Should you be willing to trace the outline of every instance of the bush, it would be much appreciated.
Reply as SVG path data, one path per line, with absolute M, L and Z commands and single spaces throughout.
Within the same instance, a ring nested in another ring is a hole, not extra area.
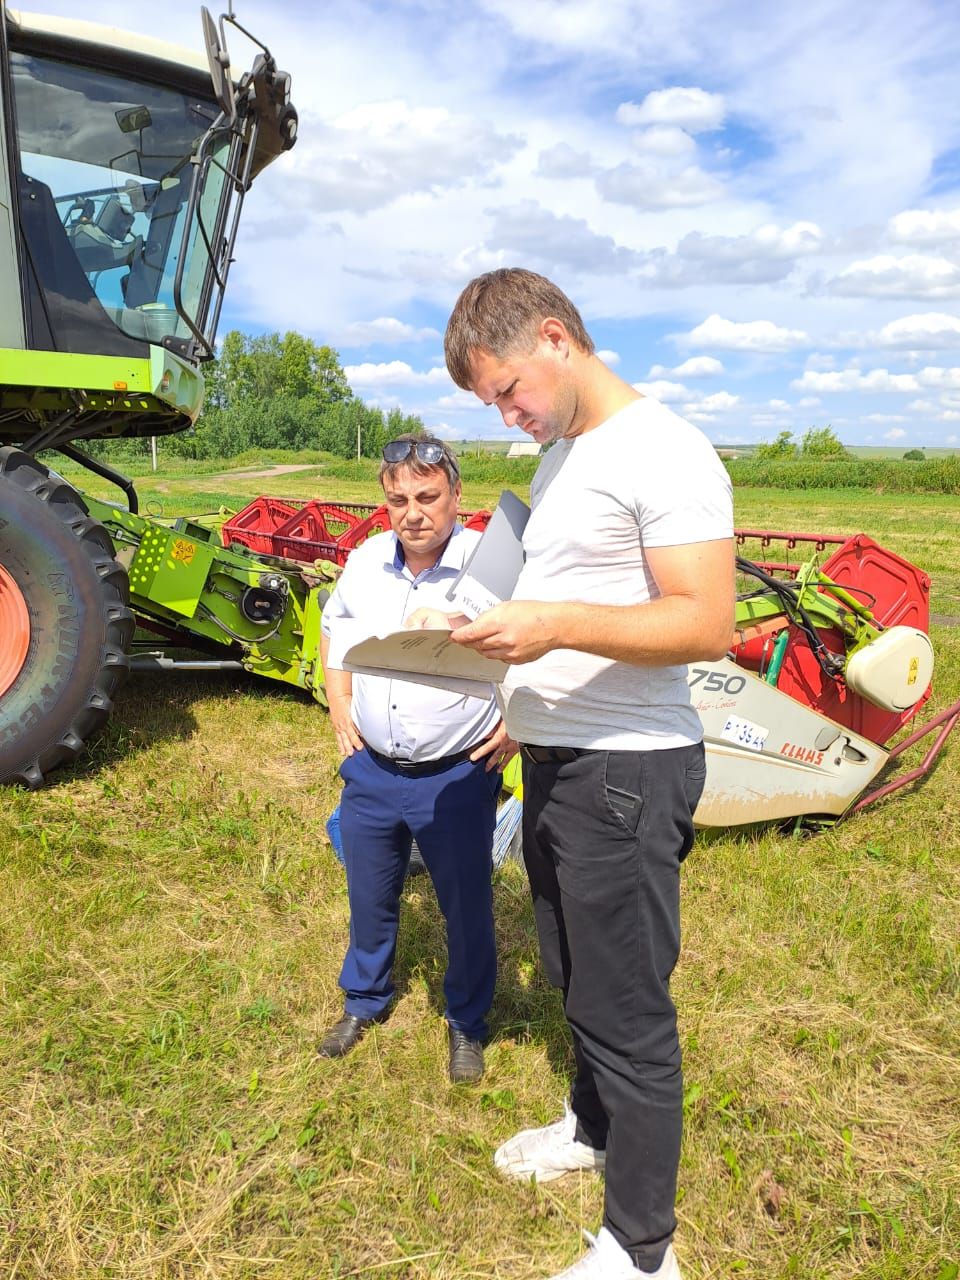
M 751 455 L 753 459 L 762 462 L 780 461 L 795 458 L 797 454 L 797 448 L 789 431 L 782 431 L 773 442 L 762 442 L 758 444 Z
M 821 428 L 811 428 L 803 435 L 800 445 L 800 454 L 802 458 L 817 459 L 827 459 L 846 458 L 850 456 L 842 443 L 829 426 Z

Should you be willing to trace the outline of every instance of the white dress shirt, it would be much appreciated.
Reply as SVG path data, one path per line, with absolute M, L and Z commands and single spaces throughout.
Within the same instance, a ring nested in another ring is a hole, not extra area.
M 421 762 L 438 759 L 473 747 L 490 734 L 501 718 L 491 684 L 488 697 L 467 696 L 408 680 L 352 673 L 352 715 L 362 738 L 376 752 L 399 760 Z M 450 613 L 453 607 L 445 595 L 481 535 L 456 525 L 443 552 L 435 565 L 414 576 L 406 565 L 400 540 L 391 531 L 373 536 L 351 552 L 346 567 L 323 610 L 321 629 L 329 639 L 340 617 L 367 620 L 371 631 L 400 628 L 408 615 L 420 607 L 434 607 Z

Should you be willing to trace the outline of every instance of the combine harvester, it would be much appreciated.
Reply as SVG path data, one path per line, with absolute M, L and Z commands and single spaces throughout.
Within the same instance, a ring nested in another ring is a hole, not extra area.
M 153 436 L 186 429 L 197 419 L 202 397 L 201 363 L 211 356 L 245 193 L 260 172 L 294 144 L 297 125 L 288 79 L 262 43 L 249 71 L 235 77 L 225 50 L 227 25 L 249 37 L 230 11 L 216 24 L 201 10 L 207 57 L 83 22 L 21 15 L 0 1 L 0 270 L 6 304 L 0 311 L 0 781 L 34 787 L 76 756 L 105 723 L 129 669 L 237 668 L 293 685 L 325 703 L 319 655 L 320 619 L 330 580 L 315 561 L 341 565 L 354 545 L 388 525 L 385 510 L 260 498 L 232 518 L 163 520 L 142 516 L 132 482 L 79 447 L 88 439 Z M 925 574 L 863 536 L 846 539 L 741 531 L 744 549 L 759 538 L 760 558 L 746 562 L 730 657 L 690 668 L 691 690 L 707 734 L 709 769 L 698 821 L 708 827 L 851 813 L 925 773 L 960 715 L 957 703 L 889 751 L 887 745 L 928 699 L 932 669 Z M 38 460 L 52 451 L 117 486 L 118 502 L 95 501 Z M 877 788 L 878 774 L 913 742 L 937 730 L 922 764 Z M 780 538 L 789 550 L 810 541 L 815 557 L 803 565 L 769 561 L 765 553 Z M 483 528 L 486 512 L 463 519 Z

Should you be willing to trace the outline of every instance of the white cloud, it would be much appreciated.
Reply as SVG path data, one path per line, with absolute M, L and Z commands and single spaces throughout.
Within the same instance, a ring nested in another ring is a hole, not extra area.
M 640 131 L 634 138 L 634 145 L 640 152 L 663 157 L 674 157 L 687 156 L 696 151 L 696 142 L 686 130 L 672 126 L 659 125 Z
M 676 248 L 679 256 L 703 261 L 741 261 L 758 258 L 779 259 L 791 259 L 820 252 L 823 245 L 823 233 L 815 223 L 801 220 L 784 229 L 773 223 L 762 224 L 747 235 L 734 237 L 712 236 L 694 232 L 681 239 Z
M 740 396 L 726 392 L 718 392 L 703 397 L 697 403 L 697 407 L 708 412 L 714 412 L 728 410 L 740 403 Z
M 353 322 L 345 327 L 341 340 L 342 344 L 347 346 L 396 345 L 440 337 L 439 331 L 431 328 L 416 328 L 393 317 L 379 317 L 373 320 Z
M 778 353 L 788 351 L 808 344 L 810 338 L 804 332 L 781 327 L 768 320 L 737 322 L 713 314 L 688 334 L 678 336 L 677 340 L 683 345 L 690 346 L 711 347 L 715 349 Z
M 927 350 L 960 347 L 960 319 L 954 315 L 934 312 L 906 316 L 885 325 L 876 336 L 876 344 L 883 347 L 902 348 L 913 350 Z
M 664 403 L 680 403 L 690 399 L 690 391 L 681 384 L 667 380 L 655 380 L 651 382 L 637 382 L 633 384 L 634 388 L 644 395 L 648 395 Z
M 453 393 L 439 397 L 436 402 L 437 408 L 473 411 L 482 410 L 489 413 L 489 406 L 484 404 L 482 400 L 473 393 L 458 388 Z
M 791 387 L 803 391 L 835 392 L 863 391 L 881 393 L 915 392 L 921 388 L 918 378 L 910 374 L 891 374 L 887 369 L 876 369 L 865 373 L 858 369 L 849 368 L 841 371 L 817 372 L 808 369 L 801 377 L 791 382 Z
M 601 361 L 609 367 L 615 367 L 620 364 L 621 360 L 620 354 L 612 350 L 599 350 L 595 353 Z
M 561 142 L 539 153 L 536 176 L 541 177 L 563 180 L 587 177 L 594 173 L 597 167 L 591 156 L 586 152 L 576 150 L 566 142 Z
M 694 230 L 681 237 L 673 254 L 662 248 L 651 250 L 646 256 L 641 272 L 642 279 L 653 287 L 676 288 L 701 288 L 710 284 L 751 284 L 772 283 L 783 279 L 790 274 L 799 258 L 820 252 L 824 236 L 817 224 L 799 222 L 785 228 L 772 224 L 764 224 L 746 235 L 734 236 L 706 235 Z
M 917 297 L 942 298 L 960 295 L 960 266 L 944 258 L 921 255 L 909 255 L 899 258 L 889 255 L 879 255 L 870 259 L 854 262 L 826 284 L 827 291 L 836 295 L 852 297 Z
M 917 373 L 917 380 L 923 388 L 947 391 L 954 391 L 960 389 L 960 368 L 926 367 Z
M 960 209 L 947 211 L 909 210 L 896 215 L 888 224 L 888 237 L 897 243 L 928 245 L 937 245 L 948 244 L 960 240 Z
M 720 198 L 723 192 L 722 184 L 694 164 L 676 172 L 662 172 L 649 165 L 623 163 L 596 176 L 595 183 L 600 196 L 612 203 L 626 205 L 637 209 L 656 210 L 699 206 Z
M 472 179 L 488 181 L 490 172 L 510 158 L 523 143 L 515 134 L 500 133 L 488 123 L 441 108 L 412 106 L 402 99 L 360 105 L 326 123 L 314 121 L 302 133 L 305 140 L 293 152 L 290 195 L 313 211 L 336 210 L 363 212 L 387 205 L 404 195 L 450 189 Z
M 647 377 L 651 379 L 661 378 L 665 376 L 682 377 L 711 377 L 724 373 L 724 365 L 714 357 L 706 356 L 696 356 L 687 359 L 672 369 L 659 364 L 651 366 Z
M 677 126 L 692 133 L 716 130 L 722 126 L 727 112 L 723 96 L 692 87 L 672 87 L 649 93 L 640 104 L 626 102 L 617 107 L 616 118 L 618 122 L 627 125 L 656 125 Z
M 459 440 L 462 434 L 462 430 L 445 422 L 431 424 L 428 428 L 431 434 L 440 439 L 447 440 Z
M 552 45 L 578 56 L 591 49 L 615 49 L 621 46 L 626 33 L 625 24 L 633 25 L 630 5 L 608 0 L 602 5 L 586 5 L 580 0 L 526 0 L 522 5 L 513 0 L 483 0 L 477 7 L 493 14 L 496 19 L 495 44 L 491 51 L 492 58 L 502 55 L 506 44 L 506 58 L 511 59 L 509 43 L 503 36 L 503 27 L 511 30 L 519 37 L 536 45 Z M 448 22 L 448 10 L 440 4 L 436 10 Z M 512 61 L 508 69 L 515 74 Z M 468 31 L 472 29 L 472 24 L 466 24 Z
M 893 441 L 898 441 L 904 439 L 907 435 L 906 429 L 898 428 L 893 428 L 884 433 L 884 438 Z
M 373 389 L 400 386 L 414 386 L 420 384 L 442 384 L 454 386 L 445 367 L 439 366 L 422 372 L 416 371 L 406 362 L 395 360 L 390 362 L 378 363 L 367 362 L 356 365 L 348 365 L 344 367 L 344 372 L 350 384 L 355 390 L 359 387 Z
M 719 375 L 724 372 L 724 367 L 720 360 L 709 356 L 699 356 L 688 358 L 671 371 L 678 377 L 706 377 Z
M 746 235 L 734 236 L 705 235 L 696 231 L 688 233 L 679 240 L 674 254 L 658 247 L 648 254 L 642 273 L 645 280 L 656 287 L 695 288 L 714 283 L 747 284 L 774 283 L 789 275 L 799 258 L 821 252 L 824 236 L 817 224 L 798 222 L 786 228 L 771 224 L 764 224 Z
M 466 256 L 465 265 L 482 272 L 494 266 L 523 262 L 548 274 L 566 274 L 570 271 L 620 275 L 629 271 L 640 262 L 640 256 L 633 250 L 620 245 L 610 236 L 594 231 L 586 219 L 557 214 L 528 199 L 507 207 L 488 210 L 491 220 L 490 230 L 483 247 L 477 254 Z
M 819 397 L 813 396 L 809 396 L 800 399 L 797 403 L 799 408 L 818 408 L 822 406 L 822 401 Z

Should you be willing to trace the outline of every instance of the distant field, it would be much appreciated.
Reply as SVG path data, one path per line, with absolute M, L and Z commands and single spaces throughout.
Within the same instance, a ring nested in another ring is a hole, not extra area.
M 492 1150 L 514 1131 L 558 1114 L 572 1067 L 559 1000 L 542 979 L 524 875 L 508 865 L 495 879 L 500 969 L 486 1079 L 477 1088 L 451 1087 L 445 1077 L 442 923 L 428 883 L 408 881 L 396 967 L 399 994 L 392 1016 L 344 1063 L 316 1058 L 318 1034 L 341 1010 L 337 978 L 349 927 L 344 878 L 323 831 L 340 789 L 329 718 L 312 700 L 244 675 L 183 673 L 132 678 L 100 743 L 40 792 L 0 795 L 0 1277 L 22 1280 L 544 1280 L 580 1253 L 579 1227 L 598 1227 L 603 1185 L 581 1175 L 542 1187 L 507 1184 L 493 1172 Z M 956 1280 L 960 1269 L 960 1022 L 958 733 L 929 779 L 846 823 L 810 836 L 765 829 L 704 833 L 683 869 L 684 950 L 674 984 L 685 1056 L 685 1133 L 679 1184 L 677 1252 L 688 1280 Z M 737 490 L 737 522 L 744 527 L 868 533 L 932 572 L 935 611 L 960 615 L 960 515 L 956 499 L 840 492 L 800 494 Z M 185 466 L 144 477 L 142 500 L 170 516 L 243 504 L 258 493 L 371 501 L 378 495 L 370 476 L 338 481 L 318 469 L 261 478 Z M 960 627 L 937 625 L 934 710 L 960 697 Z M 465 506 L 491 506 L 500 488 L 471 486 Z
M 912 448 L 920 449 L 927 458 L 949 457 L 960 453 L 960 447 L 914 445 L 904 444 L 897 446 L 854 445 L 844 445 L 848 452 L 856 457 L 896 460 L 902 459 L 905 452 Z M 451 442 L 459 453 L 481 450 L 493 453 L 506 453 L 513 442 L 513 437 L 500 440 L 465 440 Z M 722 451 L 746 457 L 753 453 L 756 445 L 748 444 L 733 444 L 719 446 Z M 518 432 L 516 439 L 527 439 Z
M 893 459 L 903 458 L 904 453 L 912 449 L 919 449 L 926 457 L 931 458 L 954 456 L 960 452 L 960 448 L 954 447 L 942 447 L 919 445 L 881 446 L 869 446 L 850 445 L 846 447 L 851 454 L 858 457 L 871 457 Z

